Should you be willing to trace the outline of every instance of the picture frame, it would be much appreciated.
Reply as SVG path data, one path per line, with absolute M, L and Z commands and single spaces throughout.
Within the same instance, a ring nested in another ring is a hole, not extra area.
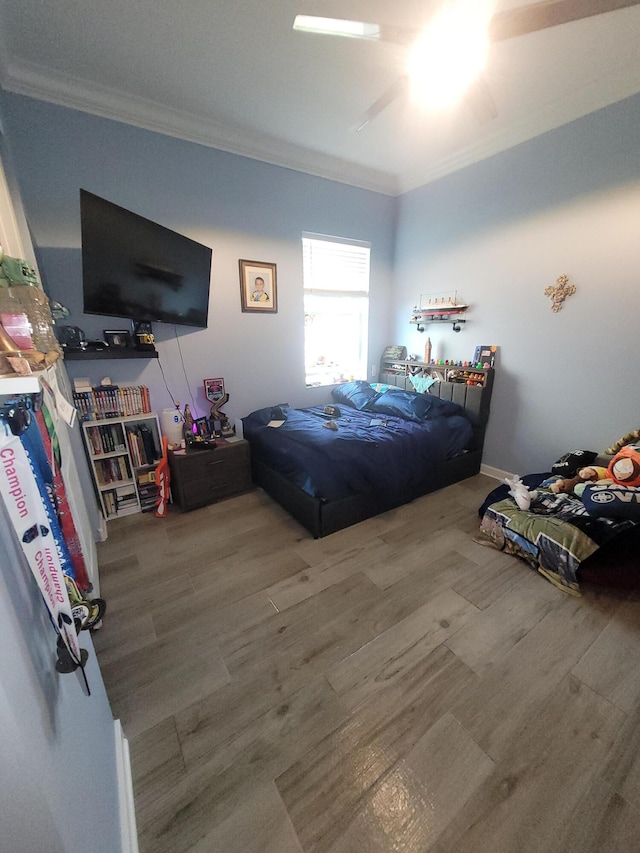
M 253 313 L 277 313 L 277 287 L 276 264 L 240 259 L 239 263 L 241 302 L 242 312 Z
M 211 432 L 208 417 L 201 417 L 194 420 L 195 425 L 197 433 L 201 439 L 205 440 L 210 438 Z
M 125 330 L 103 330 L 103 338 L 110 348 L 129 348 L 131 345 L 131 335 L 129 331 Z

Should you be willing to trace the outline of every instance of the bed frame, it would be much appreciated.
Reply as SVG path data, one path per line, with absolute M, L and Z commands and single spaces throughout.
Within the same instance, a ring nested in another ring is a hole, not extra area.
M 313 497 L 291 483 L 276 470 L 265 464 L 252 453 L 251 465 L 254 483 L 261 487 L 317 539 L 323 537 L 398 506 L 399 502 L 391 502 L 382 495 L 353 495 L 333 500 L 326 500 Z M 444 368 L 435 368 L 444 379 L 432 386 L 428 393 L 461 404 L 474 420 L 474 433 L 468 452 L 446 462 L 436 474 L 425 479 L 415 488 L 410 490 L 401 503 L 408 503 L 416 498 L 473 476 L 479 472 L 492 391 L 494 375 L 493 369 L 484 369 L 484 386 L 468 385 L 462 382 L 449 381 L 450 371 Z M 404 390 L 414 390 L 410 379 L 411 375 L 431 376 L 435 367 L 426 364 L 402 361 L 391 364 L 383 361 L 378 381 L 396 386 Z

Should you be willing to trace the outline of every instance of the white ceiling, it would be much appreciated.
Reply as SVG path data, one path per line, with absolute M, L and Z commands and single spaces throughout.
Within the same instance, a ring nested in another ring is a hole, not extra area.
M 426 116 L 404 96 L 396 100 L 361 133 L 354 129 L 365 110 L 404 72 L 405 47 L 294 32 L 291 27 L 296 13 L 348 18 L 416 28 L 425 22 L 443 0 L 155 0 L 0 0 L 1 76 L 3 88 L 282 165 L 392 194 L 412 189 L 640 91 L 640 5 L 492 44 L 486 76 L 499 118 L 481 125 L 464 104 L 446 115 Z M 521 0 L 497 0 L 497 11 L 527 4 Z

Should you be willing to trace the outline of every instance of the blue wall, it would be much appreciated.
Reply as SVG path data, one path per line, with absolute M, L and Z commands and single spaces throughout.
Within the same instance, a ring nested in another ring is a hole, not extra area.
M 92 696 L 86 696 L 79 673 L 59 675 L 55 670 L 56 634 L 4 508 L 0 500 L 0 692 L 0 722 L 2 749 L 0 768 L 0 814 L 2 818 L 1 850 L 58 853 L 83 853 L 89 849 L 98 853 L 113 853 L 121 848 L 114 724 L 89 632 L 80 633 L 80 645 L 90 652 L 86 670 Z
M 640 345 L 634 321 L 640 314 L 640 96 L 633 97 L 410 193 L 401 198 L 397 234 L 394 303 L 396 310 L 394 337 L 407 344 L 410 352 L 423 353 L 426 336 L 431 336 L 435 358 L 470 359 L 477 344 L 494 344 L 500 347 L 491 416 L 484 457 L 485 464 L 519 474 L 545 470 L 566 451 L 579 448 L 602 451 L 623 434 L 640 425 L 636 368 Z M 464 331 L 455 335 L 449 326 L 430 325 L 423 336 L 406 326 L 413 306 L 421 294 L 455 290 L 470 306 Z M 565 273 L 578 290 L 556 314 L 544 290 Z
M 385 344 L 400 343 L 422 355 L 427 334 L 432 337 L 434 357 L 469 359 L 477 343 L 500 346 L 495 390 L 484 461 L 495 468 L 517 473 L 547 469 L 564 451 L 577 448 L 601 450 L 639 423 L 632 366 L 639 350 L 637 334 L 623 318 L 639 316 L 640 95 L 621 102 L 452 175 L 394 199 L 5 92 L 2 100 L 4 123 L 47 292 L 72 308 L 71 321 L 96 338 L 115 321 L 82 315 L 78 188 L 83 187 L 214 248 L 209 330 L 198 331 L 155 325 L 162 366 L 173 397 L 205 414 L 202 378 L 224 375 L 232 398 L 226 412 L 234 418 L 274 401 L 302 405 L 325 401 L 328 392 L 304 387 L 300 234 L 306 230 L 372 241 L 370 363 L 376 363 Z M 240 257 L 278 264 L 279 308 L 278 315 L 243 314 L 240 309 L 238 263 Z M 68 362 L 69 374 L 149 384 L 154 409 L 160 411 L 171 403 L 157 362 Z M 471 305 L 462 333 L 434 325 L 421 337 L 407 321 L 420 294 L 455 291 Z M 565 273 L 578 290 L 556 315 L 543 291 Z
M 103 328 L 127 328 L 126 322 L 82 314 L 79 197 L 81 187 L 213 248 L 209 327 L 205 330 L 192 330 L 154 324 L 157 346 L 169 389 L 177 401 L 190 403 L 199 415 L 208 413 L 201 380 L 223 375 L 232 399 L 224 409 L 231 418 L 240 417 L 256 408 L 278 402 L 305 405 L 328 401 L 328 390 L 305 388 L 303 353 L 302 232 L 306 231 L 371 241 L 370 363 L 377 363 L 388 340 L 396 201 L 386 196 L 315 177 L 5 92 L 1 103 L 4 124 L 46 291 L 73 311 L 68 323 L 80 326 L 90 338 L 102 338 Z M 114 382 L 141 382 L 150 386 L 153 409 L 160 411 L 172 403 L 157 362 L 68 362 L 70 376 L 88 376 L 96 382 L 108 373 Z M 277 263 L 278 314 L 261 315 L 241 313 L 238 259 Z

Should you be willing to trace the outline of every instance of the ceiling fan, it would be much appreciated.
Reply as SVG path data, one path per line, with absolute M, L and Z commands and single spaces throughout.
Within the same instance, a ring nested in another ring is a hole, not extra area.
M 495 13 L 488 21 L 488 42 L 494 42 L 509 39 L 586 18 L 640 4 L 640 0 L 542 0 L 538 2 Z M 293 26 L 295 30 L 325 35 L 395 43 L 409 48 L 415 45 L 423 35 L 420 30 L 357 21 L 302 15 L 297 15 Z M 472 76 L 463 96 L 479 122 L 485 122 L 497 117 L 497 112 L 488 86 L 479 69 Z M 399 96 L 404 94 L 409 88 L 409 73 L 398 78 L 366 111 L 356 127 L 358 131 L 362 130 Z

